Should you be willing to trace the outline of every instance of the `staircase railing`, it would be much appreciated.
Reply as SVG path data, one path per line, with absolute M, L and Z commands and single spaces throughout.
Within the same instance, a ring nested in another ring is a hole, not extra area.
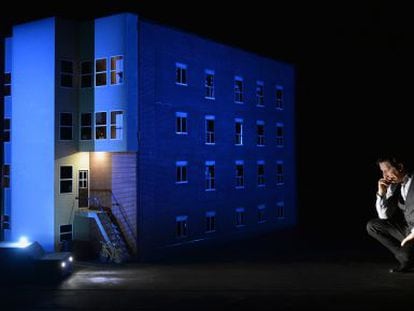
M 125 224 L 125 226 L 127 229 L 130 236 L 133 237 L 134 241 L 136 241 L 136 234 L 132 227 L 131 223 L 128 219 L 127 214 L 124 207 L 122 205 L 117 199 L 112 190 L 108 189 L 92 189 L 90 190 L 91 194 L 96 194 L 95 197 L 102 197 L 104 200 L 109 206 L 115 206 L 119 209 L 122 220 L 121 222 Z M 118 222 L 116 218 L 113 214 L 112 210 L 109 211 L 115 219 L 118 224 Z M 122 226 L 117 225 L 119 226 L 122 231 Z M 109 204 L 110 201 L 110 205 Z

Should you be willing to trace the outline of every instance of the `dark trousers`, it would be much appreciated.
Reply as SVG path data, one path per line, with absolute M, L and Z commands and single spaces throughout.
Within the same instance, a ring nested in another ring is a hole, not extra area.
M 398 221 L 394 221 L 386 219 L 371 219 L 367 224 L 367 228 L 368 234 L 377 240 L 389 250 L 390 250 L 398 261 L 403 265 L 405 265 L 412 262 L 413 256 L 413 241 L 408 242 L 401 248 L 401 241 L 410 233 L 408 227 L 405 223 Z

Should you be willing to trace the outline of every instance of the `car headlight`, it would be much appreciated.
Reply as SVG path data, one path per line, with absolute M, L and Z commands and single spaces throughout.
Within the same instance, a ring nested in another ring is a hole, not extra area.
M 66 262 L 61 262 L 61 268 L 65 268 L 66 266 Z
M 73 260 L 74 260 L 72 256 L 70 256 L 68 260 L 70 261 L 68 262 L 73 262 Z

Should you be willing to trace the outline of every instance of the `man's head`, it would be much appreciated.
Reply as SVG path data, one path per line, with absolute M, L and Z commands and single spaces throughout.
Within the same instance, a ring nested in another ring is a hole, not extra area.
M 385 156 L 387 157 L 382 157 L 377 160 L 377 164 L 382 172 L 384 180 L 385 178 L 388 182 L 393 183 L 401 183 L 407 173 L 407 169 L 404 161 L 393 156 Z

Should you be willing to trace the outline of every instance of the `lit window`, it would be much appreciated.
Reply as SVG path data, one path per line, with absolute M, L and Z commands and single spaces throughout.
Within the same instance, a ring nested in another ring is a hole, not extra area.
M 257 106 L 262 107 L 264 106 L 264 83 L 261 81 L 257 81 L 256 84 L 256 94 Z
M 243 119 L 237 118 L 235 120 L 235 145 L 243 145 Z
M 186 183 L 188 182 L 187 177 L 187 161 L 177 161 L 176 164 L 176 183 Z
M 265 135 L 264 137 L 265 132 L 264 125 L 265 125 L 264 121 L 259 120 L 256 122 L 257 136 L 257 146 L 264 146 L 265 144 Z
M 261 161 L 257 161 L 257 186 L 261 187 L 265 186 L 265 163 L 262 159 Z
M 90 61 L 84 61 L 82 62 L 81 63 L 81 88 L 88 88 L 92 87 L 92 62 Z
M 3 166 L 3 170 L 2 187 L 5 188 L 9 188 L 10 186 L 10 165 L 8 164 L 4 164 Z
M 236 188 L 244 188 L 244 162 L 239 160 L 240 161 L 236 161 L 235 164 L 236 172 L 235 170 L 236 176 Z
M 73 62 L 68 60 L 63 60 L 62 59 L 60 68 L 61 80 L 61 86 L 64 87 L 73 87 L 73 79 L 74 69 Z
M 243 208 L 236 208 L 235 213 L 235 226 L 244 226 L 245 224 L 245 209 Z
M 4 124 L 3 139 L 4 142 L 9 142 L 10 140 L 11 124 L 11 120 L 9 118 L 5 118 L 4 120 Z
M 243 91 L 244 93 L 243 79 L 242 77 L 236 76 L 234 82 L 234 99 L 236 103 L 243 103 L 244 99 Z
M 284 127 L 283 123 L 277 123 L 276 126 L 276 143 L 277 147 L 283 147 L 284 145 Z
M 123 83 L 124 79 L 124 67 L 123 65 L 124 61 L 123 56 L 115 56 L 111 57 L 111 85 L 119 84 Z
M 258 205 L 257 207 L 257 211 L 258 223 L 264 223 L 266 221 L 265 214 L 265 209 L 266 207 L 263 203 L 262 205 Z
M 187 113 L 183 112 L 176 112 L 176 134 L 187 134 Z
M 205 116 L 205 143 L 208 144 L 215 144 L 215 117 L 213 116 Z
M 121 140 L 123 136 L 123 111 L 111 111 L 111 139 Z
M 279 186 L 284 184 L 284 172 L 283 161 L 277 161 L 276 168 L 276 184 L 279 185 Z
M 107 138 L 107 113 L 105 112 L 98 112 L 96 113 L 95 114 L 95 138 L 98 140 Z
M 92 138 L 92 114 L 90 113 L 81 113 L 81 140 L 91 140 Z
M 98 86 L 103 86 L 107 85 L 107 60 L 106 58 L 102 58 L 100 59 L 96 59 L 95 62 L 95 85 Z
M 187 237 L 188 233 L 188 223 L 187 225 L 188 217 L 186 216 L 177 216 L 176 219 L 176 237 L 178 238 L 182 238 Z
M 181 85 L 187 85 L 187 65 L 179 63 L 176 63 L 176 84 Z
M 10 72 L 6 72 L 5 74 L 4 72 L 4 96 L 10 96 L 11 94 L 11 74 Z
M 60 169 L 60 193 L 63 194 L 68 193 L 72 193 L 73 183 L 73 170 L 72 166 L 61 166 Z
M 206 70 L 205 73 L 205 98 L 212 99 L 216 98 L 215 97 L 214 80 L 214 71 L 208 70 Z
M 216 232 L 216 212 L 214 211 L 210 211 L 206 212 L 206 233 Z
M 60 113 L 59 122 L 59 139 L 63 141 L 73 140 L 73 120 L 72 113 Z
M 276 102 L 275 101 L 276 107 L 276 109 L 281 110 L 283 110 L 284 106 L 283 97 L 283 87 L 281 86 L 276 86 L 276 94 L 275 98 Z
M 215 162 L 213 161 L 206 161 L 205 164 L 205 190 L 207 191 L 211 191 L 215 190 Z

